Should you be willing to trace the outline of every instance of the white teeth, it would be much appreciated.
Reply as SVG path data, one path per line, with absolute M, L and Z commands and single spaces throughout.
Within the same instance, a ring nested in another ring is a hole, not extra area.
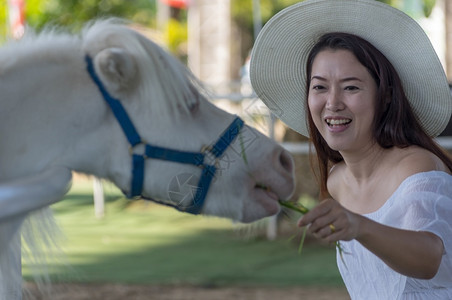
M 352 121 L 349 119 L 327 119 L 326 122 L 331 125 L 341 125 L 346 124 Z

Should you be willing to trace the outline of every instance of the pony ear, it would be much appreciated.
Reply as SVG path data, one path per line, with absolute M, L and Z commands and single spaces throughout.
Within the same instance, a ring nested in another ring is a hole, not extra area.
M 94 61 L 97 68 L 96 68 L 102 81 L 109 91 L 115 93 L 121 92 L 130 88 L 137 74 L 137 68 L 135 61 L 130 53 L 124 49 L 120 48 L 108 48 L 101 51 L 95 56 Z

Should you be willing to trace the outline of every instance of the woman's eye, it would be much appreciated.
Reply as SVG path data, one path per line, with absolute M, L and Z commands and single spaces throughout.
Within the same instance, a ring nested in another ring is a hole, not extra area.
M 320 90 L 325 89 L 325 87 L 321 85 L 315 85 L 311 88 L 314 90 Z
M 352 91 L 360 89 L 359 88 L 355 86 L 348 86 L 344 88 L 346 89 L 344 90 Z

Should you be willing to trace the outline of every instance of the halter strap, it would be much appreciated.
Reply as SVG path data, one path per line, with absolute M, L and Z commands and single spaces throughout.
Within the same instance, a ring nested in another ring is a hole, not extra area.
M 85 60 L 87 64 L 87 70 L 93 80 L 99 89 L 104 99 L 110 107 L 118 122 L 122 128 L 129 142 L 132 147 L 137 145 L 137 144 L 141 143 L 141 139 L 138 133 L 130 119 L 127 113 L 122 105 L 119 100 L 111 96 L 106 89 L 100 79 L 96 74 L 92 60 L 87 54 Z
M 200 152 L 196 152 L 182 151 L 166 148 L 156 146 L 143 142 L 134 125 L 120 101 L 110 95 L 97 75 L 95 71 L 91 57 L 86 54 L 85 59 L 87 66 L 87 70 L 92 79 L 99 89 L 104 99 L 111 109 L 122 129 L 130 145 L 130 153 L 132 157 L 132 170 L 131 189 L 126 195 L 128 198 L 139 197 L 176 208 L 178 210 L 198 215 L 201 211 L 211 183 L 217 171 L 217 167 L 206 163 L 206 154 L 210 153 L 216 160 L 220 159 L 226 150 L 237 137 L 244 125 L 243 120 L 236 116 L 232 123 L 226 129 L 215 143 L 204 151 Z M 190 205 L 182 207 L 177 204 L 169 203 L 143 197 L 142 193 L 144 178 L 145 160 L 149 158 L 194 165 L 202 168 L 201 175 L 195 195 Z M 144 154 L 133 153 L 133 149 L 140 144 L 145 146 Z

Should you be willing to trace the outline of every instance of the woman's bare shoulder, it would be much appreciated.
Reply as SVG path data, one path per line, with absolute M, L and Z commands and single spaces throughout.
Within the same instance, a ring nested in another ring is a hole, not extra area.
M 423 172 L 436 171 L 442 171 L 450 174 L 450 171 L 441 159 L 437 156 L 431 152 L 425 149 L 415 146 L 411 146 L 406 148 L 400 149 L 396 159 L 398 161 L 397 165 L 398 167 L 397 169 L 400 175 L 406 178 L 412 175 Z
M 330 169 L 327 182 L 327 186 L 329 194 L 334 198 L 337 199 L 340 192 L 340 188 L 343 186 L 341 180 L 342 182 L 343 175 L 345 168 L 345 162 L 341 162 L 336 164 Z

